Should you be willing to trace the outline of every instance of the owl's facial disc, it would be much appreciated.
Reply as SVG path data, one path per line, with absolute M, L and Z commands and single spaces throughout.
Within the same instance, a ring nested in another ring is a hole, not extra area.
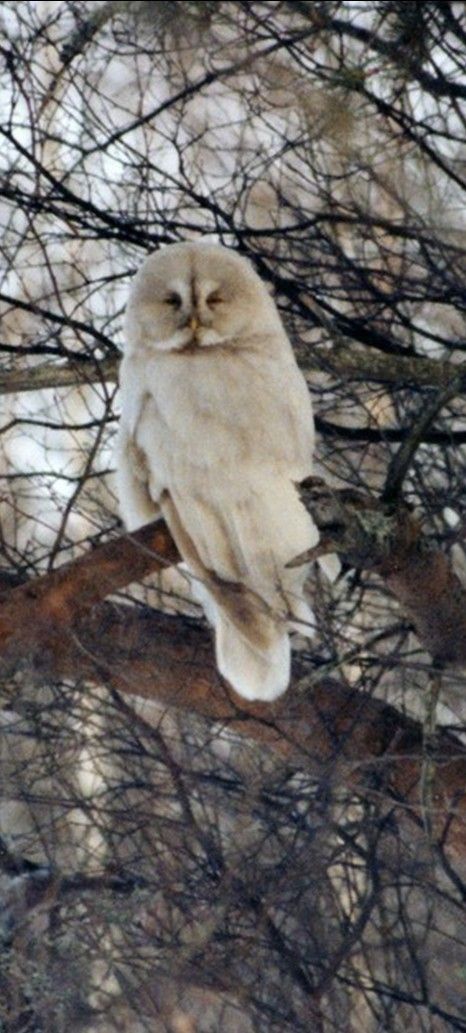
M 225 333 L 221 333 L 215 325 L 219 314 L 219 309 L 226 304 L 223 295 L 218 284 L 209 280 L 198 281 L 194 276 L 189 284 L 179 281 L 170 283 L 162 300 L 162 305 L 170 326 L 175 331 L 159 343 L 164 350 L 194 350 L 219 344 L 225 340 Z
M 139 340 L 143 346 L 164 352 L 197 352 L 218 346 L 236 349 L 243 346 L 244 340 L 256 334 L 258 326 L 276 331 L 281 325 L 274 306 L 261 283 L 247 264 L 234 253 L 214 244 L 172 244 L 149 257 L 138 275 L 127 316 L 128 337 L 134 343 Z

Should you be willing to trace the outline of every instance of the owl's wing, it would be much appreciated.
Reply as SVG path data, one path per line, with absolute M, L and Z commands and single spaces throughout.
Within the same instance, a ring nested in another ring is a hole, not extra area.
M 283 410 L 283 422 L 286 428 L 284 447 L 286 451 L 286 460 L 290 478 L 296 483 L 312 474 L 312 465 L 315 442 L 314 420 L 311 400 L 308 387 L 303 375 L 296 365 L 293 358 L 292 362 L 284 367 L 281 383 L 280 404 Z
M 294 361 L 285 357 L 256 364 L 255 357 L 245 366 L 243 380 L 232 386 L 237 389 L 233 398 L 237 434 L 242 433 L 247 442 L 250 426 L 253 430 L 251 447 L 254 451 L 258 466 L 280 474 L 294 482 L 302 480 L 311 474 L 314 445 L 314 425 L 311 401 L 306 382 Z M 229 377 L 228 387 L 232 384 L 233 377 Z M 245 380 L 248 385 L 248 394 L 244 386 Z
M 138 446 L 122 415 L 117 435 L 115 450 L 116 476 L 116 486 L 120 507 L 121 516 L 128 530 L 133 531 L 157 518 L 160 514 L 160 507 L 157 500 L 152 496 L 149 486 L 150 476 L 146 456 Z
M 307 477 L 311 476 L 313 467 L 313 456 L 315 440 L 312 407 L 308 387 L 303 376 L 296 366 L 294 361 L 290 364 L 285 364 L 282 371 L 281 394 L 278 403 L 281 408 L 281 422 L 289 428 L 280 449 L 285 452 L 285 464 L 291 478 L 297 485 Z M 340 559 L 334 553 L 318 557 L 318 565 L 330 582 L 334 582 L 341 571 Z M 319 541 L 319 534 L 311 514 L 307 511 L 313 527 L 313 539 L 309 547 L 313 547 Z M 277 451 L 277 455 L 281 457 L 281 451 Z

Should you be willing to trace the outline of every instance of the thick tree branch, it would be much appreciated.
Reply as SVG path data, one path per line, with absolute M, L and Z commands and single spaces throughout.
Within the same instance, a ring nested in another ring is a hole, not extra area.
M 423 65 L 413 48 L 413 39 L 420 42 L 423 25 L 419 12 L 416 11 L 416 26 L 412 28 L 413 38 L 405 40 L 401 37 L 396 39 L 392 39 L 378 35 L 374 31 L 351 21 L 327 15 L 320 5 L 317 16 L 321 27 L 327 31 L 332 31 L 343 37 L 349 36 L 368 47 L 376 53 L 385 57 L 404 74 L 408 73 L 428 93 L 435 97 L 466 99 L 466 86 L 452 77 L 448 78 L 446 74 L 432 75 Z M 292 11 L 301 15 L 308 20 L 316 21 L 316 16 L 312 10 L 313 6 L 298 0 L 287 0 L 287 5 Z M 450 28 L 452 23 L 450 16 Z
M 155 522 L 141 529 L 134 535 L 124 535 L 105 544 L 51 573 L 5 592 L 0 598 L 0 656 L 7 667 L 17 662 L 24 650 L 32 657 L 38 658 L 44 650 L 60 651 L 60 639 L 64 632 L 76 625 L 77 621 L 108 595 L 127 585 L 178 561 L 179 554 L 164 524 Z
M 35 391 L 47 388 L 76 386 L 81 384 L 117 380 L 119 361 L 116 357 L 100 361 L 88 359 L 60 364 L 50 363 L 45 363 L 25 369 L 7 371 L 0 374 L 0 394 L 5 394 L 29 391 Z
M 414 356 L 386 355 L 367 351 L 361 348 L 351 348 L 348 343 L 330 349 L 316 349 L 312 356 L 312 363 L 308 360 L 304 361 L 305 370 L 322 369 L 337 377 L 351 381 L 365 382 L 370 381 L 399 387 L 414 386 L 418 388 L 448 389 L 450 385 L 457 384 L 459 393 L 466 391 L 466 370 L 450 362 Z M 29 369 L 13 370 L 0 373 L 0 394 L 41 389 L 45 387 L 69 386 L 86 382 L 92 383 L 104 379 L 115 382 L 118 378 L 119 357 L 97 360 L 90 358 L 78 358 L 74 363 L 45 363 Z M 341 434 L 371 440 L 371 428 L 341 428 Z M 399 440 L 404 430 L 389 430 L 385 432 L 376 431 L 378 441 L 384 436 L 389 440 Z M 322 433 L 336 434 L 339 430 L 337 426 L 321 420 Z
M 186 710 L 258 742 L 297 768 L 337 785 L 343 783 L 360 792 L 385 796 L 389 809 L 393 807 L 400 818 L 407 814 L 422 828 L 423 808 L 421 787 L 424 761 L 423 728 L 384 703 L 330 678 L 318 679 L 304 694 L 296 688 L 275 704 L 248 704 L 233 693 L 219 677 L 213 663 L 210 635 L 191 620 L 103 604 L 72 630 L 55 639 L 51 651 L 41 650 L 40 659 L 43 676 L 76 677 L 97 681 L 123 693 L 146 697 L 171 707 Z M 455 736 L 439 732 L 435 754 L 436 768 L 432 792 L 432 835 L 447 848 L 450 856 L 466 857 L 466 749 Z
M 414 624 L 418 637 L 436 664 L 466 666 L 466 590 L 454 572 L 447 556 L 430 545 L 423 537 L 419 520 L 403 505 L 393 506 L 351 490 L 332 492 L 316 478 L 311 478 L 301 485 L 303 500 L 313 515 L 328 549 L 334 549 L 350 565 L 360 569 L 372 569 L 380 575 Z
M 124 692 L 150 697 L 166 704 L 189 709 L 212 721 L 220 722 L 264 744 L 305 769 L 350 783 L 366 792 L 376 776 L 378 793 L 382 789 L 420 821 L 422 813 L 420 783 L 422 778 L 424 745 L 421 727 L 382 703 L 330 679 L 319 680 L 306 695 L 291 691 L 278 704 L 247 705 L 220 680 L 213 663 L 210 637 L 194 622 L 181 617 L 172 617 L 118 608 L 102 601 L 108 594 L 177 560 L 178 554 L 163 523 L 153 523 L 133 535 L 124 535 L 34 582 L 4 592 L 0 608 L 0 649 L 6 671 L 26 660 L 46 676 L 91 678 Z M 351 562 L 378 570 L 414 620 L 419 635 L 438 661 L 461 663 L 466 661 L 466 594 L 442 554 L 425 548 L 417 522 L 407 510 L 384 511 L 373 501 L 349 492 L 331 494 L 314 482 L 303 489 L 323 534 L 339 542 L 341 554 Z M 437 742 L 437 765 L 432 793 L 434 834 L 453 850 L 466 852 L 466 750 L 455 737 L 442 733 Z
M 326 28 L 335 30 L 339 34 L 351 36 L 393 62 L 396 67 L 400 67 L 418 81 L 422 88 L 435 97 L 442 97 L 466 99 L 466 87 L 464 83 L 457 81 L 452 77 L 448 78 L 446 74 L 434 76 L 417 59 L 412 50 L 412 44 L 402 45 L 399 40 L 392 40 L 378 36 L 372 31 L 348 21 L 330 17 L 323 19 Z M 422 23 L 418 23 L 417 30 L 418 38 L 422 28 Z
M 420 388 L 430 388 L 446 389 L 459 376 L 463 392 L 466 384 L 466 370 L 460 378 L 462 368 L 447 361 L 415 356 L 389 355 L 352 347 L 347 342 L 326 351 L 320 350 L 315 354 L 319 356 L 321 368 L 338 377 L 361 382 L 371 381 L 391 385 L 398 388 L 409 386 Z
M 419 522 L 407 508 L 400 504 L 396 509 L 353 490 L 332 491 L 316 478 L 310 478 L 300 486 L 303 500 L 318 525 L 326 551 L 337 551 L 346 562 L 359 569 L 370 569 L 378 572 L 407 611 L 415 626 L 420 640 L 436 662 L 460 665 L 466 665 L 466 591 L 452 569 L 447 556 L 430 546 L 423 538 Z M 84 556 L 36 580 L 4 592 L 0 606 L 0 656 L 15 655 L 18 643 L 42 641 L 41 627 L 51 627 L 56 620 L 60 628 L 73 626 L 91 607 L 126 585 L 178 561 L 179 555 L 164 523 L 160 521 L 148 525 L 132 535 L 124 535 L 95 549 Z M 306 560 L 304 556 L 296 558 L 296 565 Z

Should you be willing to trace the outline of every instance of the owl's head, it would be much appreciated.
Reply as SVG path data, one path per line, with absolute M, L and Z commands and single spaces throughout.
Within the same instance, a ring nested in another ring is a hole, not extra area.
M 265 286 L 248 261 L 226 247 L 199 242 L 168 245 L 149 257 L 136 275 L 128 305 L 126 317 L 126 337 L 130 347 L 142 346 L 161 351 L 181 351 L 222 345 L 240 348 L 245 340 L 257 335 L 283 333 L 282 326 L 276 307 Z

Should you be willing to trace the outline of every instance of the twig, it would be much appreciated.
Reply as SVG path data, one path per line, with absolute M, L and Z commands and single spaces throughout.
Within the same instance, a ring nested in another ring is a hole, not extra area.
M 436 418 L 441 409 L 462 390 L 461 377 L 454 377 L 452 381 L 444 388 L 438 391 L 429 405 L 423 407 L 414 423 L 408 438 L 403 442 L 390 462 L 383 491 L 381 497 L 382 504 L 394 504 L 400 497 L 403 484 L 415 454 L 423 438 L 431 424 Z
M 421 814 L 427 838 L 430 845 L 434 845 L 433 823 L 434 791 L 436 768 L 436 759 L 435 755 L 437 743 L 437 708 L 442 682 L 442 672 L 437 667 L 433 673 L 425 697 L 425 712 L 423 724 L 423 757 L 421 766 L 420 785 Z

